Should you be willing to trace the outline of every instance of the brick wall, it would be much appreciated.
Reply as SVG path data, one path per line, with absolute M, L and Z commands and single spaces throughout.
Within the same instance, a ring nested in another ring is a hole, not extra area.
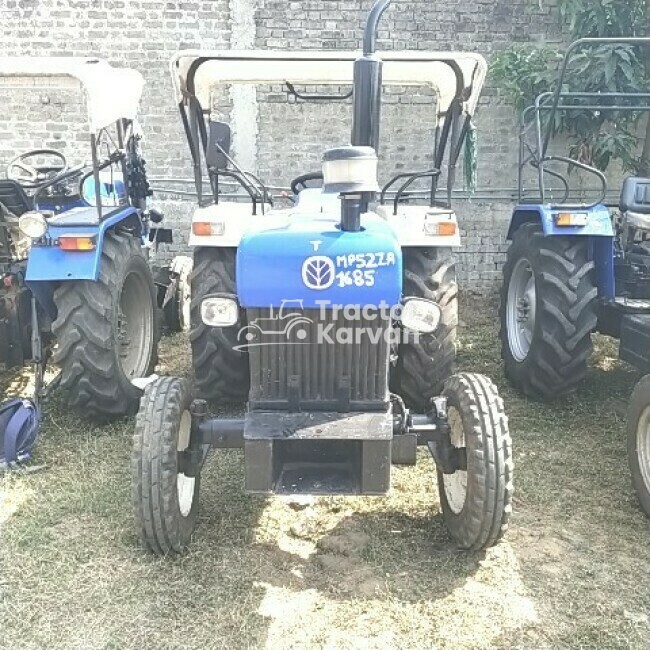
M 149 173 L 157 178 L 190 177 L 187 149 L 172 96 L 167 64 L 173 52 L 181 48 L 268 48 L 357 49 L 370 0 L 4 0 L 0 1 L 0 56 L 17 54 L 97 56 L 141 70 L 147 81 L 142 116 Z M 475 50 L 486 56 L 514 41 L 561 41 L 554 0 L 395 0 L 381 27 L 379 49 Z M 349 106 L 344 103 L 322 107 L 291 105 L 278 98 L 277 87 L 263 97 L 257 89 L 243 89 L 218 98 L 215 103 L 231 118 L 235 132 L 234 150 L 241 163 L 252 165 L 273 184 L 283 183 L 296 174 L 316 168 L 323 147 L 345 141 L 349 132 Z M 465 285 L 480 290 L 494 287 L 505 248 L 504 235 L 510 204 L 506 201 L 459 201 L 457 207 L 466 239 L 459 256 L 460 276 Z M 422 88 L 415 99 L 402 97 L 398 88 L 387 95 L 382 126 L 382 175 L 400 167 L 424 167 L 430 154 L 432 100 Z M 495 90 L 487 87 L 484 93 L 476 120 L 479 131 L 479 185 L 482 191 L 514 186 L 516 166 L 516 129 L 511 107 L 501 102 Z M 77 140 L 62 125 L 61 115 L 72 122 L 76 109 L 66 114 L 68 102 L 52 96 L 46 104 L 37 97 L 20 106 L 0 89 L 0 104 L 14 121 L 29 116 L 37 125 L 28 138 L 16 136 L 16 123 L 0 121 L 0 166 L 8 161 L 6 157 L 43 137 L 43 144 L 70 145 Z M 177 201 L 159 200 L 172 222 L 184 236 L 191 206 Z

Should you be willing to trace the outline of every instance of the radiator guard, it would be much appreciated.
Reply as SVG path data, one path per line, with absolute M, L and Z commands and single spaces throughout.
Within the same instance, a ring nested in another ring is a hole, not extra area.
M 322 310 L 296 310 L 273 316 L 269 310 L 249 309 L 247 313 L 248 325 L 247 329 L 251 387 L 249 398 L 250 410 L 321 411 L 381 411 L 387 408 L 389 401 L 388 379 L 391 324 L 386 318 L 347 320 L 342 310 L 337 313 Z

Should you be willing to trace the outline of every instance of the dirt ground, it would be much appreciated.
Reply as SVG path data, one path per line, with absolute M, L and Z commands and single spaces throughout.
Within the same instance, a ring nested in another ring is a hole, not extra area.
M 613 343 L 599 337 L 592 370 L 578 395 L 549 406 L 524 400 L 506 386 L 499 361 L 495 304 L 466 298 L 462 311 L 460 366 L 490 375 L 499 385 L 506 400 L 515 451 L 515 512 L 505 541 L 482 556 L 456 551 L 443 525 L 431 461 L 423 451 L 416 468 L 393 468 L 393 487 L 388 498 L 322 498 L 300 502 L 243 495 L 243 465 L 237 452 L 221 452 L 212 456 L 203 474 L 200 521 L 190 553 L 180 558 L 155 559 L 139 549 L 131 515 L 129 461 L 133 423 L 129 420 L 101 428 L 87 424 L 67 411 L 59 394 L 51 400 L 35 463 L 47 466 L 36 474 L 6 477 L 0 486 L 0 643 L 9 648 L 152 648 L 386 649 L 571 648 L 650 648 L 650 524 L 640 512 L 630 485 L 624 441 L 625 407 L 638 374 L 617 361 Z M 162 373 L 189 373 L 187 341 L 181 336 L 164 340 Z M 20 392 L 24 376 L 3 377 L 6 392 Z

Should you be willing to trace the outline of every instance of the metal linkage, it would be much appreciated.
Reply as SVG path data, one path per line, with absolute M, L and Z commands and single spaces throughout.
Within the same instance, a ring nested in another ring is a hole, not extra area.
M 451 443 L 449 422 L 447 416 L 447 400 L 443 396 L 432 399 L 430 412 L 426 414 L 411 414 L 402 404 L 398 409 L 394 404 L 392 412 L 392 464 L 415 464 L 417 446 L 426 446 L 437 464 L 446 475 L 467 468 L 466 449 L 454 447 Z M 209 418 L 205 400 L 194 400 L 190 409 L 192 420 L 192 432 L 188 449 L 179 454 L 179 469 L 188 476 L 198 476 L 209 449 L 243 449 L 245 445 L 246 418 Z M 345 414 L 341 414 L 341 419 L 332 421 L 329 425 L 328 439 L 332 445 L 340 445 L 343 440 L 354 441 L 363 438 L 370 441 L 374 438 L 372 432 L 363 432 L 363 436 L 351 426 Z M 286 431 L 274 430 L 268 432 L 269 440 L 287 441 L 295 436 Z M 282 412 L 278 412 L 275 416 L 281 429 Z M 377 431 L 378 441 L 386 435 Z M 269 447 L 268 453 L 273 453 L 273 448 Z M 302 440 L 298 434 L 296 441 Z M 307 421 L 309 414 L 304 414 Z

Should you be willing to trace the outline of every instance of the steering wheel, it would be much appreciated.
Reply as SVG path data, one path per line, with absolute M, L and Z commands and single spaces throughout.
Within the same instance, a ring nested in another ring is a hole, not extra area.
M 298 195 L 301 191 L 310 187 L 306 184 L 311 181 L 316 181 L 318 180 L 323 181 L 323 176 L 322 172 L 311 172 L 297 177 L 291 181 L 290 188 L 294 195 Z
M 9 162 L 6 169 L 6 177 L 17 182 L 25 189 L 37 189 L 45 184 L 50 184 L 55 179 L 65 174 L 68 169 L 68 164 L 66 158 L 61 152 L 51 149 L 38 149 L 29 151 L 16 157 Z M 58 164 L 51 166 L 36 166 L 27 162 L 31 159 L 37 157 L 48 157 L 58 159 Z
M 48 180 L 42 182 L 37 188 L 32 197 L 32 199 L 35 205 L 37 204 L 41 194 L 46 190 L 54 186 L 63 186 L 83 173 L 84 169 L 88 166 L 87 163 L 82 163 L 59 172 L 53 176 Z M 81 190 L 79 190 L 79 195 L 82 196 Z

